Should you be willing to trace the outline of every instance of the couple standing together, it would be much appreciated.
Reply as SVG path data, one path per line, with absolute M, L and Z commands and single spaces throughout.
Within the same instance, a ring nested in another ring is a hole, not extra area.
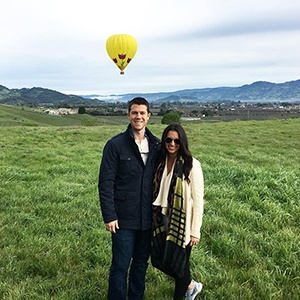
M 166 127 L 162 135 L 161 142 L 150 131 L 146 126 L 150 116 L 149 104 L 146 99 L 138 97 L 131 100 L 128 105 L 128 117 L 130 121 L 126 131 L 115 136 L 108 141 L 104 148 L 100 168 L 98 188 L 102 213 L 106 229 L 112 234 L 112 260 L 109 277 L 108 300 L 142 300 L 145 289 L 145 277 L 150 253 L 152 265 L 175 279 L 175 286 L 173 300 L 194 299 L 202 288 L 202 284 L 191 279 L 190 270 L 190 257 L 192 246 L 199 244 L 203 212 L 204 181 L 200 162 L 193 158 L 188 148 L 188 141 L 184 129 L 178 124 L 172 124 Z

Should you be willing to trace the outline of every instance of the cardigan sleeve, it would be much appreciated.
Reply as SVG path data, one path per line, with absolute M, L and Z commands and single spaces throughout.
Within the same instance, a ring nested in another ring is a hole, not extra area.
M 200 230 L 202 225 L 202 221 L 204 209 L 204 179 L 202 170 L 200 162 L 197 159 L 193 158 L 193 166 L 191 172 L 190 182 L 191 190 L 191 195 L 193 200 L 193 204 L 191 218 L 191 229 L 190 234 L 196 238 L 200 238 Z

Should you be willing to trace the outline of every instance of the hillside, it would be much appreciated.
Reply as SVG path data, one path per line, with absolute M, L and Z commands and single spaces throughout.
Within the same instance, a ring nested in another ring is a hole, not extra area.
M 8 89 L 7 87 L 0 85 L 0 103 L 4 104 L 19 105 L 48 105 L 67 104 L 77 106 L 84 105 L 88 106 L 93 105 L 97 105 L 101 102 L 105 101 L 114 102 L 126 102 L 134 97 L 139 96 L 145 97 L 151 102 L 161 103 L 166 102 L 211 102 L 230 101 L 259 102 L 293 102 L 300 101 L 300 79 L 282 83 L 275 83 L 260 81 L 238 87 L 228 87 L 206 88 L 180 90 L 172 92 L 144 93 L 132 93 L 117 95 L 108 95 L 104 96 L 96 95 L 68 95 L 52 90 L 40 87 L 16 89 Z
M 43 110 L 38 108 L 32 108 L 0 104 L 0 127 L 7 126 L 5 127 L 16 126 L 38 127 L 41 126 L 58 126 L 63 127 L 68 126 L 72 127 L 81 126 L 91 126 L 114 125 L 119 125 L 123 124 L 124 127 L 128 125 L 128 119 L 123 116 L 103 116 L 100 118 L 96 117 L 86 114 L 69 114 L 61 116 L 62 115 L 51 115 L 43 113 Z M 160 125 L 161 117 L 151 116 L 151 124 L 156 123 Z
M 39 126 L 79 126 L 95 120 L 94 118 L 88 115 L 74 114 L 75 115 L 58 116 L 48 115 L 36 110 L 16 106 L 12 106 L 0 104 L 0 126 L 30 126 L 34 127 Z
M 187 101 L 204 102 L 234 101 L 257 102 L 266 102 L 281 101 L 279 102 L 288 101 L 300 101 L 300 80 L 292 81 L 278 84 L 269 82 L 260 81 L 238 87 L 221 87 L 213 88 L 191 89 L 182 90 L 171 92 L 162 93 L 142 94 L 145 97 L 150 101 L 159 103 L 168 102 L 183 102 Z M 138 94 L 127 94 L 122 96 L 119 100 L 127 101 Z
M 16 89 L 8 89 L 7 87 L 0 85 L 0 103 L 4 104 L 17 105 L 42 105 L 63 104 L 67 104 L 79 106 L 82 105 L 86 105 L 95 103 L 95 100 L 88 99 L 75 95 L 67 95 L 54 90 L 39 87 Z

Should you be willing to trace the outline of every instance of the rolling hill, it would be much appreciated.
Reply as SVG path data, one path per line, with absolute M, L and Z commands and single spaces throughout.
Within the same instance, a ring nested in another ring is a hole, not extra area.
M 114 102 L 126 102 L 137 96 L 143 96 L 151 102 L 161 103 L 166 102 L 212 102 L 229 101 L 258 102 L 293 102 L 300 101 L 300 79 L 297 80 L 281 83 L 273 83 L 264 81 L 260 81 L 238 87 L 224 87 L 210 88 L 188 89 L 171 92 L 145 93 L 132 93 L 117 95 L 68 95 L 49 89 L 39 87 L 16 89 L 10 89 L 4 86 L 0 85 L 0 103 L 14 105 L 48 105 L 67 104 L 75 106 L 85 105 L 86 106 L 96 105 L 103 101 Z
M 0 85 L 0 103 L 4 104 L 17 105 L 40 105 L 63 104 L 68 104 L 77 106 L 84 105 L 89 105 L 99 101 L 97 100 L 87 99 L 83 97 L 75 95 L 68 95 L 57 91 L 39 87 L 28 88 L 16 89 L 8 89 L 7 87 Z

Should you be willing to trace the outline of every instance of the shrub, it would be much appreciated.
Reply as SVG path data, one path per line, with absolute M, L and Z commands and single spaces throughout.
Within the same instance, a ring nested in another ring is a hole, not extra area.
M 181 116 L 179 114 L 175 113 L 168 113 L 164 115 L 161 121 L 162 125 L 163 124 L 180 123 Z
M 86 112 L 86 111 L 85 107 L 81 106 L 80 108 L 79 106 L 78 113 L 79 114 L 85 114 Z

